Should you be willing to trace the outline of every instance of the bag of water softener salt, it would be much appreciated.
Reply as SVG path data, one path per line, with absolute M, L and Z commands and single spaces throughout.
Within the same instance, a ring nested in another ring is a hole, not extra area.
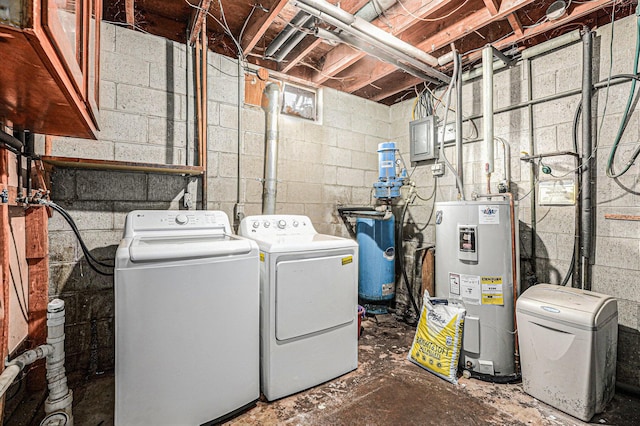
M 452 383 L 457 384 L 457 369 L 461 346 L 464 320 L 466 311 L 463 305 L 454 301 L 443 299 L 430 299 L 429 294 L 425 291 L 421 314 L 412 346 L 408 358 L 412 362 L 422 367 L 440 377 Z

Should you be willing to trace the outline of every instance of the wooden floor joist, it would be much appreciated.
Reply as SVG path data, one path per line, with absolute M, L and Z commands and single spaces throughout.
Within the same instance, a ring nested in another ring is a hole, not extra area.
M 634 215 L 614 214 L 605 214 L 605 219 L 614 220 L 638 221 L 640 221 L 640 215 Z

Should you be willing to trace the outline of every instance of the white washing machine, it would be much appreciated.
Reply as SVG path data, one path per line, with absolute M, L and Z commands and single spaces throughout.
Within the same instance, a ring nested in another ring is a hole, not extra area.
M 588 422 L 594 414 L 604 411 L 606 404 L 614 397 L 615 387 L 618 325 L 617 318 L 617 302 L 614 297 L 584 290 L 549 284 L 538 284 L 525 291 L 517 302 L 517 318 L 523 386 L 524 391 L 538 399 L 569 414 Z
M 141 425 L 195 425 L 206 424 L 248 407 L 259 398 L 259 252 L 255 242 L 232 235 L 228 217 L 221 211 L 132 211 L 126 218 L 124 236 L 116 255 L 115 284 L 116 385 L 115 398 L 115 424 L 124 426 Z
M 317 233 L 308 217 L 296 215 L 247 216 L 241 223 L 239 234 L 257 241 L 260 250 L 261 294 L 260 310 L 261 320 L 261 384 L 264 395 L 270 401 L 307 389 L 358 368 L 357 341 L 358 333 L 357 312 L 358 244 L 352 240 Z

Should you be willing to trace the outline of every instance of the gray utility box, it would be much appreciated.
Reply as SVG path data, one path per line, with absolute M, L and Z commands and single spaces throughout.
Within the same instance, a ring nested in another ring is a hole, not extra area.
M 523 388 L 526 393 L 556 408 L 584 421 L 589 421 L 595 413 L 601 413 L 614 395 L 617 347 L 617 300 L 610 296 L 583 290 L 548 284 L 540 284 L 526 290 L 517 301 L 516 308 Z

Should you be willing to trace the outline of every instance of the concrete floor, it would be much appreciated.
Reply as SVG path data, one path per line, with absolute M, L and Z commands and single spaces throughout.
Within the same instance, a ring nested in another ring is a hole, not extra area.
M 499 385 L 461 378 L 457 387 L 408 362 L 406 358 L 416 328 L 394 320 L 391 315 L 369 318 L 363 322 L 364 330 L 359 347 L 359 369 L 334 380 L 295 395 L 273 402 L 259 401 L 255 407 L 228 422 L 227 425 L 271 425 L 276 424 L 299 425 L 466 425 L 583 425 L 587 424 L 536 400 L 523 392 L 521 385 Z M 113 424 L 114 378 L 108 374 L 74 384 L 74 416 L 76 426 L 105 426 Z M 623 394 L 617 393 L 605 412 L 594 417 L 590 424 L 640 425 L 640 399 Z M 19 426 L 37 426 L 42 416 L 38 401 L 43 397 L 32 395 L 25 400 L 5 424 Z

